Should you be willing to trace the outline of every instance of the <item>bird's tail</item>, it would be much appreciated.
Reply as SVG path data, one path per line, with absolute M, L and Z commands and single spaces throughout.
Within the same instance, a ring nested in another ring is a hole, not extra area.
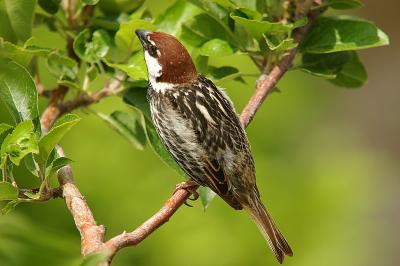
M 277 227 L 263 204 L 258 197 L 251 206 L 244 206 L 244 207 L 251 217 L 257 226 L 267 242 L 269 246 L 279 262 L 282 263 L 285 255 L 290 256 L 294 255 L 289 245 Z

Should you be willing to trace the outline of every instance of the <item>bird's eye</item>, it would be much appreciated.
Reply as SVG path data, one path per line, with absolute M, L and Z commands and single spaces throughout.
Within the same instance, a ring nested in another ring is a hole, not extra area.
M 147 41 L 147 50 L 149 54 L 153 57 L 158 57 L 158 50 L 154 41 L 150 39 L 149 35 L 147 38 L 148 43 Z
M 156 46 L 152 44 L 150 44 L 148 48 L 148 53 L 153 57 L 158 57 L 158 50 Z

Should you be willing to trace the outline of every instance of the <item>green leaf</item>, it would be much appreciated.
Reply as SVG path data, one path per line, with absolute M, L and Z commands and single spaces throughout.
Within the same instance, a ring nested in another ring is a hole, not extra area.
M 335 9 L 349 9 L 358 8 L 363 6 L 363 3 L 357 0 L 325 0 L 326 5 L 327 5 Z
M 280 52 L 284 52 L 290 49 L 297 47 L 298 43 L 295 42 L 292 38 L 288 38 L 283 40 L 277 44 L 274 43 L 271 39 L 266 36 L 264 36 L 268 47 L 271 51 L 274 51 L 278 53 Z
M 354 88 L 362 86 L 365 82 L 367 78 L 366 72 L 362 64 L 359 60 L 357 54 L 353 51 L 345 51 L 343 52 L 339 52 L 327 54 L 304 54 L 300 68 L 302 70 L 313 75 L 325 78 L 336 85 L 349 88 Z
M 242 17 L 249 19 L 258 20 L 256 21 L 261 21 L 263 17 L 263 15 L 256 11 L 251 9 L 245 8 L 238 8 L 233 11 L 234 16 L 235 15 L 239 15 L 237 16 Z
M 107 15 L 118 15 L 122 13 L 126 13 L 129 14 L 137 9 L 142 6 L 144 0 L 100 0 L 98 6 L 103 13 Z
M 137 149 L 143 150 L 146 143 L 146 134 L 144 128 L 143 129 L 144 123 L 144 119 L 141 113 L 135 110 L 135 112 L 129 113 L 118 111 L 113 112 L 110 116 L 100 113 L 96 114 L 102 119 L 112 128 L 118 132 L 121 136 L 125 137 L 132 146 Z
M 77 90 L 81 90 L 81 87 L 77 80 L 62 79 L 58 79 L 60 80 L 57 80 L 57 84 L 60 85 L 67 86 L 65 87 L 71 88 Z
M 204 208 L 205 209 L 207 209 L 214 198 L 215 198 L 216 195 L 217 194 L 210 189 L 211 188 L 200 186 L 198 190 L 198 192 L 200 196 L 201 201 Z
M 38 162 L 43 170 L 46 165 L 48 159 L 51 152 L 54 148 L 60 141 L 62 138 L 80 119 L 77 115 L 73 114 L 67 114 L 62 117 L 56 121 L 56 122 L 47 134 L 42 137 L 39 142 L 39 149 Z
M 7 214 L 14 209 L 15 209 L 15 207 L 21 202 L 17 200 L 13 200 L 9 202 L 0 210 L 0 214 L 2 215 L 6 215 Z
M 0 37 L 2 37 L 8 41 L 15 43 L 17 42 L 17 38 L 14 32 L 8 15 L 6 10 L 5 1 L 1 0 L 0 1 Z
M 225 79 L 228 77 L 236 78 L 237 77 L 240 75 L 238 69 L 234 67 L 230 66 L 225 66 L 219 67 L 209 66 L 208 69 L 208 73 L 210 77 L 214 80 L 218 80 Z
M 86 73 L 90 81 L 91 81 L 95 80 L 98 76 L 99 75 L 99 71 L 97 67 L 95 65 L 91 65 L 86 71 Z
M 7 135 L 2 144 L 0 153 L 1 157 L 1 162 L 0 166 L 3 168 L 5 164 L 8 157 L 12 163 L 18 166 L 20 162 L 27 154 L 39 152 L 34 131 L 34 126 L 31 120 L 27 120 L 17 125 L 11 134 Z
M 123 101 L 139 110 L 143 113 L 145 120 L 145 126 L 147 138 L 154 152 L 169 166 L 178 172 L 182 176 L 186 179 L 190 179 L 177 164 L 166 149 L 162 143 L 155 129 L 151 119 L 150 108 L 146 98 L 146 89 L 142 88 L 133 88 L 127 90 L 123 97 Z
M 24 0 L 2 0 L 0 3 L 0 34 L 8 40 L 12 42 L 21 41 L 26 41 L 31 35 L 34 13 L 34 8 L 37 1 L 31 0 L 30 1 Z
M 179 35 L 181 29 L 181 25 L 185 22 L 197 15 L 202 11 L 192 4 L 187 1 L 183 0 L 178 0 L 164 12 L 159 16 L 157 18 L 154 23 L 157 27 L 159 31 L 167 32 L 168 33 L 177 36 Z
M 213 39 L 209 41 L 205 43 L 204 43 L 200 49 L 200 54 L 204 56 L 225 56 L 232 55 L 234 52 L 232 48 L 229 44 L 229 43 L 223 40 L 217 39 Z
M 25 166 L 30 173 L 34 176 L 40 177 L 39 176 L 38 169 L 33 157 L 33 154 L 28 154 L 28 155 L 24 157 L 24 162 Z
M 6 60 L 0 58 L 0 99 L 6 106 L 17 123 L 26 120 L 33 120 L 37 131 L 40 130 L 38 107 L 38 98 L 35 84 L 27 70 L 18 64 L 14 62 Z
M 212 2 L 214 2 L 228 10 L 233 10 L 238 8 L 238 6 L 233 2 L 235 1 L 225 0 L 215 0 Z M 199 2 L 201 2 L 200 0 Z M 204 0 L 203 2 L 205 2 Z
M 196 32 L 192 30 L 194 28 L 189 24 L 194 22 L 192 21 L 194 20 L 191 21 L 183 24 L 182 26 L 180 38 L 185 47 L 191 50 L 190 48 L 192 47 L 196 47 L 200 48 L 202 44 L 204 44 L 208 40 L 206 36 L 205 36 L 200 32 Z
M 141 45 L 139 40 L 135 34 L 135 30 L 137 29 L 156 30 L 155 26 L 148 21 L 139 19 L 133 19 L 132 21 L 126 22 L 120 24 L 120 27 L 115 36 L 115 43 L 119 52 L 125 55 L 141 50 Z
M 257 0 L 229 0 L 233 3 L 238 7 L 241 8 L 245 8 L 251 10 L 256 10 L 257 8 Z
M 111 16 L 100 17 L 98 16 L 91 18 L 91 22 L 93 25 L 94 26 L 107 30 L 115 32 L 119 29 L 119 25 L 120 19 L 118 19 L 124 15 L 125 18 L 126 14 L 122 13 L 119 17 Z
M 108 251 L 103 251 L 101 252 L 91 253 L 83 259 L 83 262 L 79 265 L 82 266 L 98 266 L 102 264 L 102 262 L 104 262 L 109 258 L 110 254 Z
M 0 182 L 0 201 L 9 200 L 17 200 L 18 198 L 18 189 L 8 182 Z
M 344 64 L 349 61 L 350 57 L 350 52 L 335 52 L 337 53 L 323 54 L 304 54 L 302 58 L 302 64 L 299 68 L 304 71 L 311 74 L 328 79 L 332 79 L 336 78 L 337 73 L 339 72 Z
M 207 71 L 209 58 L 210 57 L 204 56 L 198 55 L 200 56 L 195 57 L 194 60 L 195 66 L 199 73 L 205 73 Z
M 266 0 L 265 3 L 264 10 L 266 10 L 265 14 L 266 12 L 270 18 L 280 18 L 286 10 L 286 8 L 285 8 L 282 0 Z
M 52 161 L 52 162 L 46 174 L 46 177 L 55 174 L 58 170 L 67 165 L 73 162 L 72 161 L 72 160 L 66 157 L 59 157 Z
M 0 135 L 9 130 L 13 128 L 13 127 L 9 125 L 4 123 L 0 123 Z
M 75 81 L 77 78 L 78 71 L 78 67 L 77 62 L 68 57 L 55 53 L 51 53 L 46 59 L 46 65 L 49 72 L 59 80 L 63 80 L 66 79 L 71 81 Z
M 98 0 L 82 0 L 83 3 L 87 5 L 95 5 L 100 1 Z
M 0 126 L 0 148 L 1 150 L 1 146 L 4 140 L 7 136 L 8 135 L 10 134 L 13 129 L 13 127 L 7 124 L 3 123 L 1 123 Z M 0 156 L 0 163 L 1 161 L 1 154 Z
M 6 41 L 2 38 L 0 38 L 0 57 L 8 58 L 26 67 L 28 66 L 34 56 L 41 56 L 49 59 L 56 60 L 60 63 L 67 65 L 77 65 L 77 63 L 73 60 L 56 49 L 54 49 L 39 47 L 33 45 L 29 45 L 19 46 Z
M 245 28 L 252 36 L 258 40 L 262 38 L 264 34 L 282 34 L 291 32 L 294 29 L 298 27 L 304 26 L 307 22 L 306 18 L 302 18 L 294 23 L 285 24 L 281 22 L 276 22 L 262 21 L 251 19 L 249 19 L 234 15 L 231 15 L 232 19 L 237 23 Z
M 15 45 L 10 42 L 5 41 L 3 38 L 0 38 L 0 57 L 3 57 L 8 58 L 24 66 L 27 66 L 30 62 L 33 56 L 33 54 L 28 51 L 24 48 L 20 46 Z
M 232 46 L 236 46 L 237 41 L 236 38 L 230 30 L 219 22 L 216 19 L 209 15 L 204 13 L 200 13 L 202 14 L 197 15 L 187 22 L 183 24 L 182 30 L 181 37 L 185 44 L 189 44 L 192 46 L 198 47 L 200 46 L 209 40 L 214 39 L 218 39 L 226 41 Z
M 229 10 L 228 10 L 218 3 L 223 1 L 219 1 L 218 0 L 216 4 L 215 1 L 205 0 L 191 0 L 191 2 L 200 8 L 204 10 L 206 14 L 207 14 L 219 23 L 224 26 L 228 26 L 229 20 Z
M 357 50 L 381 46 L 389 44 L 388 36 L 371 22 L 354 17 L 344 16 L 339 16 L 335 17 L 319 17 L 301 46 L 301 51 L 309 53 L 329 53 L 341 51 Z
M 135 9 L 135 11 L 129 14 L 129 19 L 125 20 L 128 21 L 134 19 L 143 19 L 148 20 L 152 19 L 152 15 L 151 15 L 149 10 L 143 5 L 142 4 L 139 8 Z M 120 17 L 124 14 L 122 13 L 118 16 Z M 141 4 L 145 1 L 143 0 L 141 1 L 143 1 Z
M 335 79 L 329 81 L 338 86 L 349 88 L 358 88 L 364 85 L 367 79 L 367 73 L 363 65 L 359 59 L 357 53 L 353 52 L 351 54 L 351 59 L 342 66 L 341 71 L 337 74 Z
M 36 192 L 38 193 L 27 192 L 22 193 L 30 199 L 32 199 L 36 200 L 40 198 L 41 194 L 42 193 Z
M 147 69 L 145 61 L 143 52 L 139 51 L 141 52 L 136 52 L 129 60 L 126 64 L 114 64 L 109 62 L 105 60 L 104 61 L 107 65 L 113 68 L 115 68 L 124 72 L 130 76 L 132 78 L 136 80 L 144 80 L 148 78 Z
M 56 16 L 54 16 L 51 14 L 46 14 L 45 12 L 41 12 L 38 10 L 39 11 L 35 13 L 33 25 L 35 26 L 39 26 L 45 25 L 47 29 L 48 29 L 52 32 L 56 32 L 59 28 L 60 29 Z
M 55 14 L 58 12 L 61 1 L 62 0 L 38 0 L 38 3 L 41 8 L 45 11 L 50 14 Z
M 85 29 L 78 34 L 75 39 L 73 44 L 73 48 L 76 54 L 83 60 L 89 62 L 95 62 L 102 58 L 106 56 L 110 48 L 111 44 L 111 39 L 107 32 L 101 29 L 94 31 L 92 37 L 89 29 Z M 91 38 L 91 41 L 88 40 Z

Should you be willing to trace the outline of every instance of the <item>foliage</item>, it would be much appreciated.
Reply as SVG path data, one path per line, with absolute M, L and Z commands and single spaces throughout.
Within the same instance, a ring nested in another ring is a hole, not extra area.
M 50 178 L 62 167 L 69 163 L 70 159 L 58 156 L 54 149 L 66 133 L 79 121 L 79 117 L 71 113 L 64 114 L 46 133 L 40 129 L 37 87 L 34 83 L 39 80 L 41 72 L 48 72 L 56 79 L 52 85 L 44 88 L 49 94 L 62 86 L 69 88 L 68 99 L 77 99 L 83 95 L 90 97 L 96 93 L 96 85 L 107 79 L 122 79 L 119 97 L 134 109 L 128 113 L 116 109 L 110 114 L 98 113 L 96 114 L 128 141 L 133 148 L 142 150 L 148 144 L 162 160 L 186 178 L 160 142 L 151 121 L 148 104 L 145 97 L 147 82 L 147 73 L 140 44 L 133 32 L 138 29 L 158 30 L 174 34 L 189 50 L 198 69 L 217 83 L 230 79 L 245 83 L 244 77 L 249 74 L 267 73 L 290 49 L 298 49 L 298 63 L 291 68 L 317 76 L 344 88 L 359 88 L 366 82 L 367 74 L 357 54 L 357 50 L 386 45 L 390 42 L 386 34 L 371 22 L 359 18 L 346 16 L 323 16 L 318 19 L 300 46 L 294 40 L 294 31 L 308 23 L 307 16 L 295 20 L 293 6 L 283 7 L 282 1 L 194 0 L 188 1 L 178 0 L 159 16 L 153 17 L 146 9 L 142 1 L 120 2 L 118 7 L 113 10 L 114 1 L 98 1 L 80 0 L 75 7 L 63 8 L 60 0 L 19 1 L 3 0 L 0 4 L 0 98 L 14 119 L 15 125 L 0 124 L 1 167 L 0 200 L 8 202 L 3 212 L 7 212 L 20 202 L 38 199 L 44 191 L 51 186 Z M 35 176 L 39 191 L 35 194 L 22 192 L 14 181 L 13 170 L 23 160 Z M 213 58 L 245 56 L 252 60 L 260 70 L 256 73 L 247 73 L 231 65 L 213 65 Z M 32 36 L 32 30 L 44 26 L 62 38 L 64 47 L 38 46 Z M 345 9 L 361 7 L 361 2 L 354 0 L 325 0 L 322 8 Z M 204 206 L 208 206 L 214 195 L 207 189 L 202 189 L 201 194 Z

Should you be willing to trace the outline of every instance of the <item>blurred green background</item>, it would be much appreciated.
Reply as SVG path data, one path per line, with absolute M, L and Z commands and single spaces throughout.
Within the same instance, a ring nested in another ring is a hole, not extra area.
M 288 73 L 279 85 L 282 93 L 272 93 L 247 130 L 256 164 L 259 188 L 263 199 L 294 251 L 294 257 L 286 260 L 285 265 L 307 266 L 314 265 L 400 265 L 400 241 L 398 235 L 400 224 L 399 204 L 400 200 L 400 106 L 399 75 L 400 53 L 399 14 L 400 2 L 393 0 L 382 1 L 366 0 L 364 8 L 353 12 L 374 22 L 391 37 L 391 46 L 363 51 L 361 57 L 369 73 L 369 83 L 359 90 L 344 90 L 296 71 Z M 156 211 L 171 194 L 176 183 L 181 181 L 178 175 L 161 162 L 151 150 L 137 151 L 94 115 L 79 112 L 84 119 L 66 136 L 62 143 L 67 155 L 74 160 L 73 167 L 76 181 L 93 211 L 98 222 L 107 226 L 107 237 L 133 229 Z M 167 224 L 163 226 L 137 247 L 126 248 L 116 256 L 113 265 L 194 265 L 278 265 L 257 229 L 245 213 L 235 211 L 217 198 L 205 212 L 198 200 L 194 208 L 182 207 Z M 79 265 L 80 240 L 72 219 L 62 199 L 44 203 L 21 205 L 9 215 L 0 217 L 0 265 Z M 247 78 L 248 86 L 232 81 L 223 84 L 239 112 L 253 92 L 255 78 Z M 250 73 L 256 69 L 247 58 L 222 57 L 213 60 L 214 65 L 231 63 Z M 100 103 L 94 107 L 106 113 L 116 109 L 129 109 L 115 96 Z M 145 2 L 153 14 L 161 13 L 172 1 L 151 0 Z M 59 41 L 47 36 L 43 29 L 36 29 L 33 34 L 46 45 L 57 47 Z M 11 121 L 4 107 L 0 106 L 0 121 Z M 27 173 L 21 170 L 18 175 L 20 182 L 28 181 Z

